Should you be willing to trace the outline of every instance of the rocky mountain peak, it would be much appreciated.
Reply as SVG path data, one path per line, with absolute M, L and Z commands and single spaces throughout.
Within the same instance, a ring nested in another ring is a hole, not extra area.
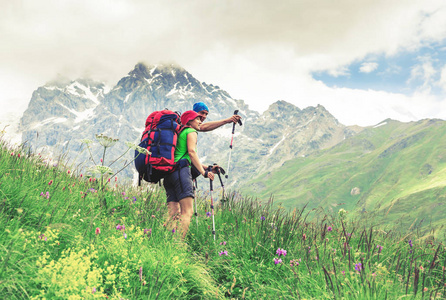
M 138 142 L 142 133 L 147 116 L 154 111 L 166 108 L 182 112 L 192 109 L 194 102 L 204 101 L 210 109 L 207 121 L 221 120 L 230 117 L 236 109 L 243 118 L 243 126 L 237 126 L 237 146 L 232 159 L 235 166 L 241 166 L 234 178 L 243 178 L 259 171 L 278 167 L 287 159 L 294 158 L 331 145 L 344 138 L 343 126 L 334 126 L 332 116 L 321 106 L 306 108 L 302 110 L 287 101 L 276 101 L 260 116 L 258 112 L 249 109 L 248 105 L 242 100 L 233 99 L 226 91 L 217 85 L 200 82 L 180 66 L 173 64 L 150 65 L 143 63 L 139 63 L 107 93 L 105 85 L 88 79 L 81 79 L 69 81 L 60 80 L 39 88 L 35 91 L 28 107 L 21 120 L 24 141 L 28 141 L 34 149 L 44 146 L 55 147 L 70 140 L 71 151 L 78 151 L 80 139 L 94 139 L 95 134 L 103 134 L 124 141 Z M 199 135 L 200 142 L 199 155 L 207 163 L 217 162 L 223 165 L 228 156 L 228 145 L 232 127 L 228 124 L 214 131 Z M 124 145 L 115 145 L 109 154 L 118 156 L 127 150 Z M 134 171 L 133 167 L 128 169 L 128 174 Z

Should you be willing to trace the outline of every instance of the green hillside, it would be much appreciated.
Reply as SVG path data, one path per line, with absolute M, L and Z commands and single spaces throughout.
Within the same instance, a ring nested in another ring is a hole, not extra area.
M 446 147 L 446 122 L 439 120 L 424 120 L 417 122 L 406 123 L 390 120 L 386 120 L 379 126 L 365 128 L 362 132 L 329 149 L 287 162 L 279 169 L 259 176 L 247 184 L 243 191 L 263 199 L 271 195 L 287 209 L 299 208 L 306 204 L 311 208 L 320 206 L 327 210 L 341 208 L 363 214 L 372 212 L 388 222 L 405 217 L 408 224 L 415 220 L 442 225 L 446 214 Z
M 318 209 L 313 220 L 307 219 L 309 211 L 305 208 L 289 211 L 275 207 L 271 201 L 264 203 L 233 193 L 227 195 L 225 203 L 217 202 L 214 212 L 216 235 L 212 234 L 213 222 L 209 190 L 198 190 L 197 195 L 197 217 L 193 217 L 190 229 L 184 240 L 176 230 L 176 223 L 166 224 L 166 208 L 164 191 L 154 186 L 135 187 L 121 183 L 120 179 L 104 172 L 94 174 L 90 177 L 77 171 L 75 160 L 69 164 L 61 159 L 48 160 L 23 148 L 12 148 L 0 138 L 0 299 L 282 299 L 446 299 L 445 269 L 446 265 L 446 249 L 444 243 L 430 234 L 432 226 L 421 232 L 415 227 L 396 227 L 391 224 L 380 224 L 369 214 L 356 218 L 348 217 L 343 213 L 326 213 Z M 114 161 L 102 152 L 91 154 L 97 161 L 114 168 Z M 94 166 L 95 171 L 108 171 L 106 166 Z

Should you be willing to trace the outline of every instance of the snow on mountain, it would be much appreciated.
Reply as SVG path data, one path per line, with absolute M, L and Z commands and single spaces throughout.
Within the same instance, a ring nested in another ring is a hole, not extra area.
M 153 111 L 167 108 L 176 111 L 182 112 L 192 109 L 194 103 L 200 101 L 206 102 L 210 110 L 207 121 L 226 119 L 238 110 L 243 119 L 243 126 L 236 125 L 231 165 L 232 183 L 245 179 L 263 170 L 279 167 L 287 159 L 303 155 L 338 142 L 340 138 L 352 134 L 321 106 L 307 108 L 302 110 L 284 101 L 278 101 L 260 116 L 257 112 L 250 109 L 243 100 L 234 99 L 225 91 L 218 86 L 199 81 L 181 67 L 173 64 L 163 65 L 148 65 L 139 62 L 126 76 L 122 77 L 114 87 L 107 87 L 103 84 L 91 80 L 79 79 L 74 81 L 52 82 L 34 91 L 30 102 L 20 121 L 20 130 L 23 134 L 23 141 L 28 143 L 35 149 L 45 146 L 52 151 L 59 145 L 63 145 L 68 141 L 69 151 L 79 154 L 82 139 L 94 140 L 95 134 L 102 133 L 113 138 L 117 138 L 121 141 L 107 151 L 107 155 L 116 158 L 127 150 L 126 141 L 139 142 L 146 118 Z M 225 166 L 228 159 L 230 138 L 232 138 L 232 124 L 227 124 L 212 132 L 199 133 L 198 151 L 201 158 L 205 158 L 207 164 L 218 163 Z M 80 153 L 80 158 L 88 164 L 88 157 Z M 127 170 L 128 176 L 132 176 L 132 167 Z M 97 153 L 103 153 L 100 149 L 96 148 Z M 132 159 L 132 152 L 127 159 Z

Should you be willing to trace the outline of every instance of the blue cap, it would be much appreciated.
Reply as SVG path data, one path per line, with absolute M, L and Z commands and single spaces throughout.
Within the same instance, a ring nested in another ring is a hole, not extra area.
M 207 106 L 202 102 L 198 102 L 193 105 L 193 110 L 198 113 L 199 112 L 205 110 L 209 112 L 209 110 Z

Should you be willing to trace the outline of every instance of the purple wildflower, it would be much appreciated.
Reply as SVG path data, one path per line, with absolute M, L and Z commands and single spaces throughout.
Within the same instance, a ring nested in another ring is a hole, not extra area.
M 378 250 L 378 254 L 379 252 L 380 254 L 383 249 L 383 246 L 377 245 Z
M 226 245 L 226 243 L 228 242 L 224 241 L 219 244 L 221 245 Z
M 97 291 L 95 287 L 93 287 L 92 292 L 93 293 L 95 293 Z
M 362 268 L 362 264 L 360 263 L 356 264 L 355 265 L 355 270 L 359 272 L 361 272 Z
M 133 201 L 131 202 L 135 203 L 137 200 L 137 198 L 135 197 L 133 197 Z
M 412 249 L 413 246 L 411 238 L 408 242 L 409 245 Z
M 282 263 L 282 259 L 278 258 L 274 258 L 274 264 L 276 265 Z
M 228 255 L 228 251 L 226 250 L 219 252 L 219 256 L 226 255 L 227 256 Z
M 331 226 L 328 226 L 327 229 L 328 232 L 331 232 L 333 230 Z
M 122 230 L 122 227 L 119 223 L 116 227 L 117 230 Z
M 290 265 L 291 267 L 298 266 L 299 266 L 301 260 L 299 259 L 294 259 L 290 261 Z
M 280 258 L 280 255 L 286 256 L 287 252 L 286 250 L 279 248 L 278 248 L 276 252 L 276 253 Z
M 141 266 L 139 270 L 139 276 L 141 282 L 143 280 L 142 276 L 143 272 L 143 267 Z
M 262 222 L 263 221 L 266 219 L 265 216 L 262 215 L 261 218 Z
M 127 239 L 127 234 L 125 233 L 123 233 L 124 238 Z
M 210 217 L 211 216 L 211 212 L 206 212 L 206 217 Z
M 172 233 L 175 233 L 175 228 L 173 228 L 172 231 Z

